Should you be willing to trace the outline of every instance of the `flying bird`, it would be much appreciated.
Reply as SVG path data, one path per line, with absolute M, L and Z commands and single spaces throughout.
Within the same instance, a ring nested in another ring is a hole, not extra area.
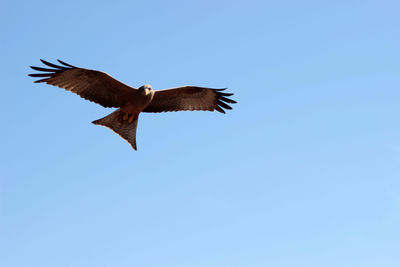
M 44 83 L 62 88 L 77 94 L 83 98 L 109 108 L 119 108 L 107 116 L 92 122 L 97 125 L 101 125 L 107 127 L 119 135 L 129 143 L 133 149 L 137 150 L 136 139 L 136 132 L 139 114 L 143 112 L 156 113 L 163 112 L 193 110 L 213 111 L 216 110 L 222 113 L 225 113 L 224 109 L 233 109 L 227 103 L 233 104 L 237 102 L 229 98 L 234 94 L 222 92 L 227 88 L 217 89 L 194 86 L 186 86 L 154 91 L 152 87 L 147 84 L 137 88 L 131 87 L 115 79 L 106 73 L 99 71 L 76 67 L 59 60 L 60 65 L 53 64 L 41 59 L 42 63 L 50 68 L 30 66 L 33 70 L 41 72 L 28 75 L 32 77 L 41 77 L 35 83 Z

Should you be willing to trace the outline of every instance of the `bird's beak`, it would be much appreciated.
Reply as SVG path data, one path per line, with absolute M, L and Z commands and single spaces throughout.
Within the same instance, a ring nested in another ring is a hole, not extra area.
M 144 91 L 146 96 L 147 95 L 151 92 L 150 91 L 149 89 L 145 89 Z

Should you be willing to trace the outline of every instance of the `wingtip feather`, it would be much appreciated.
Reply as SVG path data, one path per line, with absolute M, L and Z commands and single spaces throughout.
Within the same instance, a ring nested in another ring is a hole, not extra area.
M 46 65 L 50 64 L 52 64 L 47 61 L 43 59 L 40 59 L 41 62 Z
M 215 110 L 216 110 L 221 113 L 225 114 L 225 112 L 221 107 L 217 106 L 216 105 Z
M 64 62 L 59 59 L 57 59 L 58 62 L 68 67 L 74 68 L 78 68 L 74 66 Z
M 34 81 L 34 83 L 38 83 L 45 82 L 50 78 L 45 78 L 47 79 L 42 79 Z

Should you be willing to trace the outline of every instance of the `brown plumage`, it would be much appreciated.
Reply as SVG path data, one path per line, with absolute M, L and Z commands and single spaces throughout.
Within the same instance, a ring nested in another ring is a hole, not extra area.
M 136 150 L 136 131 L 138 119 L 140 112 L 162 112 L 191 110 L 218 111 L 225 114 L 224 109 L 232 109 L 227 103 L 233 104 L 237 102 L 228 98 L 233 93 L 223 93 L 225 89 L 216 89 L 203 87 L 189 86 L 185 86 L 174 88 L 154 91 L 150 85 L 144 85 L 138 88 L 131 87 L 115 79 L 103 72 L 76 67 L 59 60 L 58 61 L 62 65 L 57 65 L 41 60 L 41 62 L 51 68 L 31 67 L 41 73 L 29 74 L 29 76 L 42 78 L 34 82 L 38 83 L 42 82 L 62 88 L 77 94 L 83 98 L 101 105 L 105 107 L 113 107 L 118 109 L 109 115 L 92 123 L 108 127 L 130 143 L 132 147 Z

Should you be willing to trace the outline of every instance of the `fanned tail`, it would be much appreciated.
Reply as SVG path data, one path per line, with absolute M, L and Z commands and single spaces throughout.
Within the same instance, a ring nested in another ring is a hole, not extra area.
M 110 129 L 119 135 L 124 139 L 131 145 L 134 150 L 137 150 L 136 141 L 136 132 L 138 120 L 138 115 L 132 115 L 124 114 L 119 109 L 108 115 L 98 120 L 93 121 L 92 123 L 97 125 L 101 125 L 106 127 Z

